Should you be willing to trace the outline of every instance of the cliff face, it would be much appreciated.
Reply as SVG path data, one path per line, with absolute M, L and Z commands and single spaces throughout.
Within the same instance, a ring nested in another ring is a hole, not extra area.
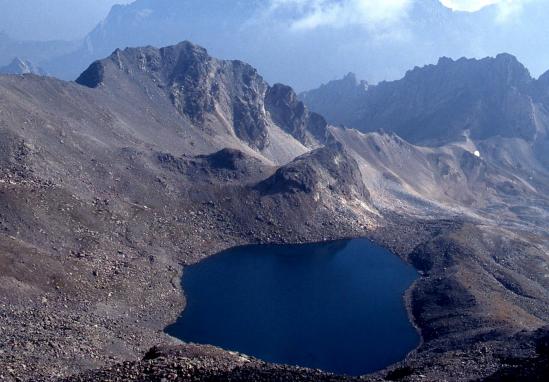
M 267 109 L 273 121 L 280 126 L 285 126 L 285 130 L 305 145 L 314 147 L 326 143 L 329 134 L 327 130 L 327 123 L 323 117 L 318 114 L 309 112 L 303 102 L 299 101 L 297 95 L 290 87 L 280 84 L 276 84 L 268 89 L 265 100 Z
M 300 99 L 313 111 L 318 111 L 332 124 L 352 126 L 360 110 L 360 103 L 370 87 L 366 81 L 359 81 L 354 73 L 349 73 L 343 79 L 331 81 L 317 89 L 303 92 L 299 95 Z

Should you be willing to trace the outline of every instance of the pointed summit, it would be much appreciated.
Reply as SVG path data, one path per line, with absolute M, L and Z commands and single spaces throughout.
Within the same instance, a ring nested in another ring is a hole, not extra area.
M 78 84 L 92 88 L 103 88 L 118 95 L 116 97 L 128 97 L 145 92 L 148 97 L 172 108 L 194 125 L 206 130 L 213 126 L 227 128 L 237 137 L 258 151 L 266 151 L 273 142 L 269 134 L 277 134 L 271 131 L 274 125 L 297 140 L 300 145 L 313 148 L 322 145 L 326 139 L 327 123 L 323 118 L 309 111 L 299 100 L 291 88 L 281 85 L 269 86 L 255 68 L 241 61 L 220 60 L 210 56 L 206 49 L 186 41 L 179 44 L 158 49 L 153 47 L 117 49 L 108 58 L 94 62 L 77 80 Z
M 46 71 L 36 65 L 30 61 L 26 60 L 16 57 L 10 64 L 4 67 L 0 68 L 0 74 L 19 75 L 26 74 L 47 75 Z

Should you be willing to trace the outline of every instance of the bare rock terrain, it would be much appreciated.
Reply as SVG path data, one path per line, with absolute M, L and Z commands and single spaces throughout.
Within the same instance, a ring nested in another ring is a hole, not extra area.
M 186 304 L 179 280 L 185 267 L 232 246 L 259 243 L 298 243 L 367 236 L 413 264 L 423 275 L 405 296 L 410 315 L 422 336 L 422 344 L 401 363 L 361 380 L 479 380 L 543 369 L 545 328 L 549 322 L 547 214 L 547 167 L 531 145 L 516 146 L 497 134 L 480 142 L 481 158 L 463 141 L 432 147 L 418 147 L 393 134 L 373 133 L 330 127 L 323 117 L 308 110 L 289 87 L 267 84 L 253 68 L 239 61 L 223 61 L 210 57 L 204 49 L 187 42 L 165 48 L 135 48 L 115 51 L 111 57 L 95 63 L 74 83 L 32 75 L 0 77 L 0 380 L 66 381 L 257 380 L 345 380 L 317 371 L 270 364 L 210 347 L 179 343 L 162 332 L 181 312 Z

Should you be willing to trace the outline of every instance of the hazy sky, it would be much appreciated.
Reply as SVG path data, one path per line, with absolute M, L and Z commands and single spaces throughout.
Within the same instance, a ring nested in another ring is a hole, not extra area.
M 270 11 L 275 11 L 280 9 L 293 8 L 300 10 L 305 16 L 294 20 L 291 26 L 295 29 L 313 29 L 324 26 L 343 27 L 355 24 L 364 26 L 371 29 L 383 27 L 390 28 L 399 22 L 402 18 L 406 17 L 414 2 L 420 2 L 424 0 L 306 0 L 270 0 Z M 520 13 L 526 3 L 546 1 L 547 0 L 438 0 L 445 6 L 455 11 L 461 11 L 475 13 L 488 6 L 496 6 L 499 21 L 503 21 Z
M 77 39 L 86 35 L 99 21 L 105 17 L 113 4 L 130 2 L 133 0 L 0 0 L 0 31 L 4 31 L 14 38 L 21 40 Z
M 73 40 L 83 37 L 100 21 L 105 17 L 113 4 L 129 3 L 134 0 L 0 0 L 0 31 L 4 31 L 14 38 L 21 40 L 45 40 L 56 39 Z M 266 7 L 278 8 L 292 6 L 312 9 L 306 18 L 296 20 L 293 27 L 299 29 L 309 29 L 325 25 L 367 24 L 374 28 L 388 26 L 402 18 L 412 2 L 422 0 L 340 0 L 336 1 L 328 0 L 265 0 Z M 439 0 L 446 6 L 455 10 L 475 12 L 489 5 L 498 4 L 502 19 L 521 9 L 525 2 L 537 0 Z

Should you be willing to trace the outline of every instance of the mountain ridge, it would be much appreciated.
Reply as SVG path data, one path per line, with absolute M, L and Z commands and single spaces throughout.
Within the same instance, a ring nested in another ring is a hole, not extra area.
M 341 124 L 364 131 L 383 129 L 395 132 L 412 143 L 439 145 L 465 139 L 466 135 L 474 139 L 480 140 L 499 135 L 506 137 L 517 137 L 532 141 L 547 134 L 547 126 L 540 126 L 535 120 L 547 120 L 543 98 L 537 96 L 536 86 L 544 83 L 531 77 L 527 69 L 512 55 L 501 54 L 493 58 L 453 60 L 445 57 L 441 58 L 436 65 L 412 68 L 401 80 L 380 83 L 369 88 L 357 97 L 352 91 L 341 95 L 348 103 L 345 110 L 337 110 L 338 106 L 322 101 L 321 88 L 300 95 L 312 110 L 332 116 L 331 123 Z M 381 105 L 389 105 L 384 111 Z M 533 113 L 540 115 L 532 118 Z M 540 102 L 541 108 L 535 105 Z
M 522 14 L 516 14 L 520 21 L 503 23 L 498 22 L 498 6 L 490 6 L 476 13 L 454 12 L 444 6 L 437 0 L 411 2 L 407 15 L 394 26 L 403 38 L 387 38 L 382 50 L 375 42 L 380 36 L 374 31 L 354 25 L 347 28 L 317 28 L 310 30 L 293 30 L 293 21 L 308 16 L 290 6 L 274 12 L 263 2 L 253 0 L 241 1 L 229 6 L 222 2 L 209 2 L 213 7 L 196 0 L 182 2 L 171 0 L 159 2 L 140 1 L 116 7 L 75 48 L 39 59 L 32 56 L 33 61 L 60 78 L 73 80 L 93 61 L 110 54 L 114 49 L 149 45 L 166 46 L 187 39 L 209 47 L 214 55 L 225 58 L 241 58 L 259 68 L 269 82 L 282 81 L 301 91 L 334 77 L 344 71 L 354 71 L 373 82 L 398 78 L 410 67 L 428 63 L 443 55 L 456 57 L 493 55 L 501 51 L 511 51 L 524 59 L 535 73 L 541 73 L 546 60 L 542 59 L 544 39 L 533 35 L 534 26 L 544 25 L 541 6 L 532 2 L 525 5 Z M 327 55 L 322 47 L 327 44 L 333 54 Z M 19 51 L 13 50 L 8 57 L 22 55 Z M 308 70 L 300 70 L 301 64 L 306 64 Z M 457 29 L 465 36 L 456 36 Z M 527 25 L 522 19 L 531 20 Z M 269 37 L 270 44 L 263 43 Z M 404 41 L 414 41 L 410 45 Z M 501 40 L 494 37 L 502 35 Z M 536 51 L 536 56 L 529 52 Z
M 297 97 L 291 88 L 280 85 L 269 86 L 254 68 L 240 61 L 227 61 L 214 59 L 209 56 L 206 50 L 189 42 L 183 42 L 175 46 L 159 49 L 151 47 L 117 50 L 107 59 L 93 63 L 77 80 L 79 84 L 94 88 L 98 87 L 115 88 L 124 82 L 139 83 L 150 96 L 167 98 L 180 114 L 188 118 L 193 123 L 203 126 L 209 122 L 231 130 L 229 132 L 261 152 L 267 152 L 272 141 L 269 136 L 277 132 L 268 132 L 276 127 L 296 140 L 304 147 L 318 147 L 326 142 L 328 131 L 326 122 L 322 117 L 307 110 Z M 277 152 L 283 148 L 274 148 L 274 156 Z

